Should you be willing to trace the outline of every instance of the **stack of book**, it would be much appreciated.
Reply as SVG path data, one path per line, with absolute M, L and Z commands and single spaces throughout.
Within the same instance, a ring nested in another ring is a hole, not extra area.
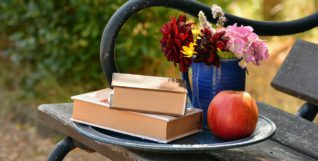
M 201 131 L 202 123 L 202 110 L 195 108 L 186 108 L 187 92 L 181 80 L 177 79 L 160 77 L 125 74 L 113 73 L 112 90 L 110 88 L 83 94 L 71 97 L 74 103 L 72 121 L 86 124 L 108 130 L 162 143 L 166 143 Z

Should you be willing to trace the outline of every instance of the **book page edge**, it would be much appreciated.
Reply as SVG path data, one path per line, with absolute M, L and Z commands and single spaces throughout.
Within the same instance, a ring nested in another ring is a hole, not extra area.
M 121 130 L 116 129 L 103 126 L 92 123 L 85 121 L 79 120 L 74 118 L 70 118 L 71 121 L 86 124 L 92 126 L 98 127 L 99 128 L 108 130 L 124 134 L 139 138 L 153 141 L 161 143 L 165 143 L 165 144 L 170 142 L 184 137 L 189 136 L 191 135 L 203 131 L 200 129 L 198 129 L 178 136 L 165 140 L 160 139 L 151 137 L 138 134 L 135 134 Z

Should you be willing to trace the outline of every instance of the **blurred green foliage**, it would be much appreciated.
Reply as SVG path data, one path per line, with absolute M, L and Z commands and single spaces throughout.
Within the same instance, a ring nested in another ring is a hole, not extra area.
M 89 89 L 105 84 L 99 60 L 99 48 L 102 31 L 111 15 L 126 1 L 122 0 L 75 0 L 61 1 L 29 0 L 2 0 L 0 3 L 0 31 L 1 41 L 6 44 L 0 53 L 2 57 L 6 57 L 20 68 L 28 68 L 30 72 L 25 73 L 22 80 L 23 86 L 32 89 L 40 81 L 45 78 L 53 77 L 61 84 L 84 84 Z M 159 8 L 153 8 L 142 11 L 130 18 L 123 28 L 118 38 L 116 47 L 117 59 L 120 71 L 138 73 L 160 75 L 164 75 L 166 72 L 165 68 L 171 68 L 164 59 L 160 50 L 159 41 L 161 36 L 160 31 L 160 26 L 169 19 L 170 16 L 177 16 L 177 12 L 171 9 Z M 224 1 L 219 1 L 221 6 L 225 6 L 230 2 Z M 210 1 L 205 0 L 201 2 L 212 4 Z
M 106 83 L 99 60 L 99 48 L 102 31 L 108 20 L 117 9 L 127 1 L 123 0 L 69 0 L 65 1 L 43 0 L 0 0 L 0 104 L 0 117 L 7 117 L 24 121 L 29 118 L 36 120 L 35 113 L 30 107 L 36 107 L 41 103 L 70 102 L 69 96 L 106 87 Z M 159 42 L 161 37 L 160 28 L 171 16 L 178 16 L 180 12 L 165 8 L 151 8 L 142 11 L 133 16 L 126 22 L 119 35 L 116 47 L 116 59 L 120 72 L 139 73 L 152 75 L 179 76 L 178 69 L 166 61 L 160 49 Z M 299 0 L 247 0 L 243 1 L 231 0 L 197 0 L 208 5 L 218 4 L 227 12 L 242 17 L 261 20 L 276 20 L 283 21 L 302 17 L 317 10 L 317 0 L 299 2 Z M 269 84 L 271 77 L 266 81 L 261 77 L 253 78 L 254 86 L 265 86 Z M 261 90 L 252 92 L 255 96 L 259 95 L 259 100 L 264 97 L 273 100 L 272 93 L 265 93 L 259 88 L 254 88 Z M 312 39 L 316 40 L 318 30 L 316 29 L 295 36 L 311 35 Z M 276 73 L 278 66 L 273 66 L 269 72 Z M 265 65 L 260 71 L 260 74 L 269 69 Z M 279 42 L 278 46 L 287 42 L 283 39 Z M 290 101 L 284 101 L 288 103 L 285 107 L 290 107 Z M 197 19 L 189 16 L 191 22 Z M 278 100 L 285 100 L 285 97 L 278 98 Z M 282 103 L 276 105 L 280 107 Z
M 9 56 L 12 61 L 22 67 L 29 66 L 32 71 L 25 79 L 25 85 L 30 87 L 35 85 L 39 80 L 53 74 L 60 82 L 72 82 L 87 81 L 91 79 L 96 80 L 100 79 L 101 70 L 99 62 L 99 43 L 102 30 L 107 21 L 111 15 L 124 1 L 86 0 L 52 1 L 39 0 L 5 0 L 0 2 L 1 13 L 0 17 L 0 21 L 3 22 L 0 28 L 1 33 L 1 37 L 5 37 L 9 43 L 8 47 L 3 51 L 3 55 Z

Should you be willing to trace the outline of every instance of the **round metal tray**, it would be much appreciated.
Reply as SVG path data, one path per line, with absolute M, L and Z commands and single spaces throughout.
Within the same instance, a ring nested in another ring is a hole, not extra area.
M 245 146 L 257 143 L 265 140 L 272 136 L 275 132 L 276 128 L 275 124 L 269 119 L 265 117 L 260 115 L 258 121 L 257 126 L 255 130 L 252 135 L 246 138 L 241 139 L 233 141 L 224 141 L 216 138 L 208 129 L 204 129 L 200 132 L 192 135 L 172 142 L 167 144 L 164 144 L 146 140 L 139 138 L 118 133 L 79 123 L 74 122 L 74 125 L 77 131 L 83 135 L 95 140 L 108 144 L 111 144 L 121 146 L 128 148 L 151 151 L 166 152 L 196 152 L 212 150 L 220 149 L 224 149 Z

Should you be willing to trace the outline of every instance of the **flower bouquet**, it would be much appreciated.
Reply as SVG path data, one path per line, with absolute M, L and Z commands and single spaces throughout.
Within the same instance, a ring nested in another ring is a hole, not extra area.
M 203 109 L 206 114 L 209 103 L 217 93 L 223 90 L 234 90 L 245 91 L 246 64 L 251 62 L 258 66 L 260 61 L 268 58 L 268 49 L 264 41 L 259 38 L 257 34 L 253 32 L 253 28 L 249 26 L 240 26 L 236 24 L 223 27 L 227 20 L 223 11 L 219 6 L 213 5 L 211 8 L 213 18 L 218 20 L 215 28 L 208 22 L 204 13 L 201 10 L 198 15 L 200 23 L 200 27 L 195 27 L 193 23 L 187 23 L 186 16 L 180 15 L 178 18 L 172 17 L 170 21 L 165 24 L 161 27 L 162 37 L 160 41 L 162 50 L 168 61 L 172 62 L 179 66 L 179 70 L 187 77 L 189 67 L 192 66 L 192 89 L 194 95 L 188 87 L 193 106 Z M 188 78 L 185 79 L 189 85 Z M 203 125 L 206 125 L 205 120 Z

